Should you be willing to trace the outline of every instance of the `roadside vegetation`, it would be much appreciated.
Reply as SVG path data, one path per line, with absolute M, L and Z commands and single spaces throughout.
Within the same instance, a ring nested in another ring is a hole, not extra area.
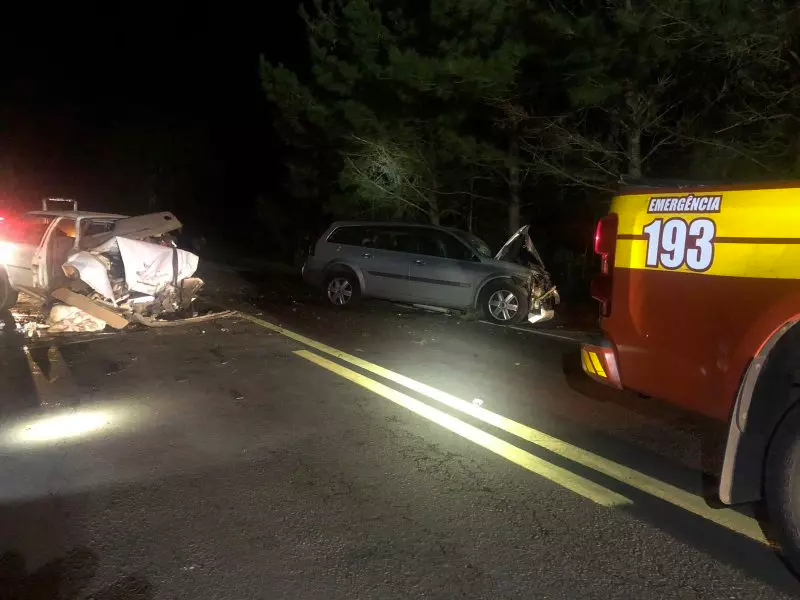
M 262 60 L 262 83 L 286 152 L 284 179 L 287 195 L 303 212 L 338 218 L 397 219 L 454 225 L 477 233 L 496 244 L 522 224 L 532 222 L 535 240 L 568 277 L 581 277 L 589 268 L 587 250 L 593 222 L 621 181 L 646 177 L 714 180 L 794 177 L 798 170 L 798 74 L 797 10 L 792 2 L 729 0 L 634 0 L 545 2 L 536 0 L 431 0 L 422 4 L 405 0 L 314 0 L 300 9 L 308 40 L 308 56 L 292 68 Z

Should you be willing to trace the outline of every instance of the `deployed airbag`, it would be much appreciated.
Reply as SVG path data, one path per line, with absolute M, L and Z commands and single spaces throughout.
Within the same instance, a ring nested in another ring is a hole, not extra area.
M 81 251 L 70 256 L 62 267 L 66 274 L 69 275 L 69 271 L 68 267 L 73 267 L 77 270 L 81 280 L 91 287 L 105 298 L 109 299 L 113 302 L 116 302 L 111 283 L 108 274 L 108 267 L 97 256 L 85 251 Z
M 198 256 L 190 252 L 166 246 L 120 237 L 116 239 L 124 267 L 126 284 L 130 290 L 154 296 L 163 290 L 166 286 L 179 283 L 184 279 L 193 275 L 197 268 L 199 260 Z

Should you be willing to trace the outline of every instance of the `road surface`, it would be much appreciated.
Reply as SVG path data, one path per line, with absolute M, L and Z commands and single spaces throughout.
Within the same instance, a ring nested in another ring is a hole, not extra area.
M 747 511 L 719 508 L 708 501 L 721 435 L 720 428 L 659 403 L 597 386 L 579 373 L 574 342 L 377 303 L 341 313 L 285 294 L 279 302 L 267 292 L 229 301 L 246 315 L 186 328 L 140 330 L 47 343 L 27 341 L 7 329 L 0 337 L 1 406 L 0 441 L 0 598 L 195 599 L 492 598 L 780 599 L 795 597 L 800 588 L 767 542 L 762 524 Z

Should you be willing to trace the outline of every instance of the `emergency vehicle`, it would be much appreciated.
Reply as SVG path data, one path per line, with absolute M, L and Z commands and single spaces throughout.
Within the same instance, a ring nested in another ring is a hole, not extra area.
M 612 201 L 609 214 L 597 223 L 594 251 L 601 257 L 601 273 L 592 283 L 592 295 L 600 302 L 602 339 L 581 347 L 582 369 L 596 381 L 663 399 L 729 424 L 718 493 L 726 505 L 764 500 L 772 528 L 789 562 L 800 571 L 800 325 L 800 182 L 774 184 L 641 186 L 624 189 Z

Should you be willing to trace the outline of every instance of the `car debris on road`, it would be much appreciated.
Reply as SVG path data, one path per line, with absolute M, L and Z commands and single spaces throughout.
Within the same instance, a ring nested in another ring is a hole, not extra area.
M 173 325 L 183 321 L 196 323 L 228 313 L 198 316 L 193 310 L 193 303 L 203 286 L 203 280 L 194 276 L 200 260 L 196 254 L 179 248 L 172 234 L 183 225 L 171 212 L 164 211 L 131 217 L 121 215 L 80 211 L 48 210 L 45 202 L 45 210 L 29 212 L 16 218 L 5 218 L 0 229 L 0 310 L 14 305 L 20 292 L 50 307 L 48 321 L 50 332 L 97 331 L 107 326 L 121 330 L 133 322 L 155 327 L 163 321 Z

